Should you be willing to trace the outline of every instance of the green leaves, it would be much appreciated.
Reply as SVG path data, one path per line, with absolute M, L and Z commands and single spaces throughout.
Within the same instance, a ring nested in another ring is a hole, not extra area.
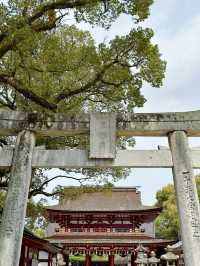
M 2 28 L 0 25 L 0 82 L 5 92 L 13 95 L 15 104 L 1 103 L 2 108 L 12 106 L 19 109 L 31 111 L 37 110 L 42 111 L 76 112 L 93 110 L 102 111 L 117 110 L 123 112 L 132 111 L 135 106 L 142 106 L 146 100 L 140 91 L 144 81 L 156 87 L 160 86 L 164 77 L 165 62 L 161 60 L 157 45 L 151 45 L 152 30 L 139 28 L 136 27 L 138 22 L 148 17 L 152 0 L 116 0 L 104 1 L 100 0 L 50 1 L 42 1 L 37 0 L 25 1 L 10 0 L 7 4 L 2 4 L 0 10 L 2 14 Z M 100 25 L 106 28 L 110 26 L 113 21 L 123 14 L 132 16 L 135 22 L 135 28 L 126 36 L 117 37 L 108 44 L 101 44 L 97 47 L 89 32 L 80 31 L 74 26 L 66 26 L 63 18 L 68 15 L 70 10 L 74 10 L 70 15 L 74 14 L 76 21 L 85 21 L 94 25 Z
M 33 199 L 31 199 L 28 201 L 27 210 L 25 224 L 28 229 L 33 230 L 34 228 L 35 233 L 40 235 L 46 227 L 47 226 L 47 222 L 45 218 L 47 215 L 45 206 L 47 202 L 42 199 L 36 203 Z
M 156 205 L 163 208 L 161 213 L 156 220 L 156 233 L 157 237 L 169 239 L 173 239 L 175 240 L 179 238 L 179 222 L 177 209 L 176 204 L 175 190 L 173 185 L 169 184 L 157 192 L 156 197 L 157 201 Z M 198 194 L 200 200 L 200 176 L 196 176 L 196 182 Z
M 153 0 L 43 0 L 30 0 L 26 1 L 10 0 L 0 4 L 0 108 L 5 108 L 13 110 L 36 111 L 50 114 L 51 112 L 76 113 L 94 111 L 102 111 L 133 112 L 136 106 L 142 107 L 145 101 L 145 96 L 140 92 L 145 81 L 155 87 L 162 86 L 166 64 L 161 58 L 157 45 L 152 44 L 153 30 L 138 27 L 138 23 L 148 17 Z M 97 45 L 89 32 L 78 29 L 76 25 L 67 25 L 68 20 L 74 18 L 76 22 L 86 22 L 94 26 L 100 26 L 108 29 L 117 18 L 123 15 L 131 16 L 133 20 L 133 29 L 125 36 L 117 36 L 107 44 L 103 43 Z M 129 169 L 78 169 L 77 172 L 97 185 L 116 181 L 128 175 Z M 88 140 L 82 136 L 73 138 L 55 138 L 39 140 L 40 144 L 45 144 L 47 148 L 57 148 L 76 147 L 87 148 Z M 32 186 L 30 192 L 30 196 L 41 194 L 48 196 L 58 195 L 60 187 L 49 193 L 45 190 L 49 184 L 48 177 L 39 169 L 32 179 Z M 120 148 L 125 148 L 127 144 L 127 137 L 117 141 Z M 34 217 L 38 210 L 32 203 L 31 207 L 32 211 L 30 215 Z M 129 144 L 134 145 L 134 140 L 130 139 Z M 35 221 L 30 226 L 34 226 Z M 65 174 L 70 172 L 66 170 Z
M 13 88 L 17 91 L 16 104 L 16 108 L 32 111 L 35 110 L 44 111 L 44 108 L 48 110 L 48 106 L 54 105 L 57 111 L 63 112 L 97 111 L 105 111 L 132 112 L 134 107 L 138 106 L 142 107 L 145 101 L 144 97 L 140 92 L 144 82 L 149 82 L 152 86 L 159 87 L 162 83 L 162 79 L 164 78 L 165 62 L 161 60 L 158 47 L 150 43 L 153 35 L 152 30 L 139 28 L 131 30 L 128 35 L 120 37 L 118 36 L 107 45 L 102 43 L 97 48 L 89 32 L 80 31 L 73 25 L 71 26 L 64 26 L 54 32 L 49 34 L 43 33 L 36 33 L 27 36 L 26 40 L 22 41 L 16 46 L 15 51 L 9 52 L 2 62 L 2 68 L 10 75 L 14 74 L 13 78 L 23 89 L 25 93 L 20 93 L 17 87 Z M 31 102 L 27 102 L 26 93 L 29 90 L 34 93 L 37 97 L 30 97 Z M 5 89 L 13 91 L 12 85 L 5 83 Z M 43 104 L 41 99 L 46 100 L 49 104 Z
M 108 183 L 103 186 L 93 185 L 87 186 L 89 185 L 83 185 L 79 187 L 67 187 L 63 189 L 61 193 L 60 200 L 61 202 L 67 200 L 65 199 L 69 199 L 73 200 L 79 197 L 83 194 L 86 193 L 103 192 L 111 192 L 113 185 L 110 183 Z
M 157 192 L 156 196 L 157 202 L 157 206 L 159 206 L 163 208 L 161 213 L 156 220 L 156 233 L 157 237 L 169 239 L 174 239 L 174 240 L 178 239 L 179 235 L 179 230 L 178 215 L 176 205 L 175 193 L 174 186 L 172 185 L 167 185 L 159 191 Z
M 132 16 L 133 19 L 136 23 L 145 19 L 149 16 L 149 9 L 153 2 L 153 0 L 112 0 L 96 1 L 92 0 L 94 1 L 88 1 L 88 4 L 84 6 L 78 7 L 75 12 L 75 18 L 76 18 L 78 22 L 83 21 L 88 22 L 93 25 L 102 26 L 100 27 L 108 28 L 111 26 L 112 22 L 116 20 L 120 15 L 124 14 Z

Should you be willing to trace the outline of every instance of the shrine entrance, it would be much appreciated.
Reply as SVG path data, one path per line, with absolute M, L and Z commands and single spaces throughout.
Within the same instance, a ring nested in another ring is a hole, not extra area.
M 188 143 L 188 136 L 200 137 L 200 111 L 181 113 L 130 114 L 125 115 L 109 113 L 96 113 L 90 115 L 68 116 L 57 114 L 47 117 L 43 114 L 31 113 L 8 112 L 4 111 L 0 113 L 0 134 L 4 136 L 12 136 L 17 135 L 17 141 L 14 149 L 0 150 L 0 168 L 7 168 L 11 167 L 11 172 L 9 186 L 5 205 L 2 217 L 0 233 L 0 266 L 18 266 L 23 232 L 25 215 L 32 168 L 85 168 L 96 167 L 100 168 L 111 167 L 128 167 L 132 168 L 137 167 L 165 167 L 172 168 L 176 192 L 185 260 L 185 266 L 199 266 L 200 256 L 200 209 L 193 171 L 193 168 L 200 168 L 200 150 L 190 150 Z M 79 135 L 82 134 L 90 134 L 90 148 L 89 153 L 85 150 L 42 150 L 35 148 L 35 141 L 37 137 L 58 136 L 66 136 Z M 168 137 L 170 150 L 148 151 L 138 151 L 116 150 L 116 136 L 162 136 Z M 111 257 L 111 265 L 113 257 Z
M 174 244 L 174 241 L 163 239 L 159 239 L 155 238 L 155 220 L 159 215 L 161 208 L 154 206 L 146 206 L 142 204 L 141 193 L 137 187 L 114 187 L 106 190 L 94 191 L 89 193 L 85 192 L 75 198 L 65 198 L 56 205 L 46 207 L 47 215 L 49 223 L 47 229 L 46 238 L 50 243 L 61 247 L 65 263 L 65 266 L 69 266 L 72 263 L 84 264 L 90 266 L 105 263 L 109 266 L 118 265 L 125 265 L 136 266 L 135 262 L 138 256 L 139 246 L 145 247 L 141 256 L 150 255 L 151 251 L 154 251 L 152 258 L 159 257 L 165 253 L 165 247 Z M 67 186 L 65 190 L 67 194 Z

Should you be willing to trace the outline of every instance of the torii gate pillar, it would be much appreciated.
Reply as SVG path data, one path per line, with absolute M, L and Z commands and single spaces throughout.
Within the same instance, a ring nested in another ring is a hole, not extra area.
M 17 138 L 16 144 L 13 157 L 11 170 L 8 190 L 3 212 L 1 225 L 0 230 L 0 266 L 18 266 L 20 257 L 22 238 L 23 237 L 24 223 L 28 198 L 28 195 L 31 178 L 31 165 L 33 150 L 35 143 L 35 134 L 32 132 L 24 130 L 25 131 L 20 132 Z
M 173 166 L 173 174 L 174 182 L 176 193 L 177 204 L 178 208 L 181 233 L 183 244 L 185 264 L 187 266 L 200 266 L 200 208 L 196 186 L 194 177 L 187 136 L 184 131 L 176 131 L 169 134 L 169 142 L 172 154 Z

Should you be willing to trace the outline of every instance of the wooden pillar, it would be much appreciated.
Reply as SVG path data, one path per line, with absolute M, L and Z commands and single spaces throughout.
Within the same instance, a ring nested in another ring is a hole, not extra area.
M 63 257 L 65 264 L 66 262 L 65 266 L 68 266 L 69 264 L 69 254 L 63 254 Z
M 50 252 L 48 255 L 48 266 L 52 266 L 52 254 Z
M 2 220 L 0 230 L 0 266 L 18 266 L 20 257 L 21 248 L 24 226 L 24 218 L 25 218 L 28 195 L 31 178 L 31 165 L 33 149 L 35 144 L 35 137 L 33 132 L 27 131 L 22 131 L 18 135 L 13 156 L 11 171 L 8 190 L 3 212 L 2 216 Z
M 109 255 L 109 266 L 114 266 L 114 255 Z
M 132 253 L 131 256 L 131 266 L 135 266 L 136 264 L 135 263 L 136 257 L 134 253 Z
M 24 266 L 25 262 L 25 247 L 26 246 L 22 245 L 21 250 L 21 254 L 19 266 Z
M 85 266 L 91 266 L 91 256 L 88 254 L 86 254 L 85 257 Z
M 185 260 L 185 266 L 200 266 L 200 208 L 196 186 L 191 162 L 190 153 L 187 136 L 184 131 L 176 131 L 169 134 L 169 142 L 172 154 L 173 166 L 173 174 L 174 182 L 176 193 L 177 204 L 181 229 L 181 234 L 183 243 L 183 247 Z

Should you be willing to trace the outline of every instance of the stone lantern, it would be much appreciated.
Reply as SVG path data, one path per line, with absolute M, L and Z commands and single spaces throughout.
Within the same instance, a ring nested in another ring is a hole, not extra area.
M 173 250 L 169 245 L 166 249 L 167 253 L 161 256 L 161 260 L 165 260 L 166 262 L 166 266 L 176 266 L 176 261 L 178 260 L 179 256 L 174 254 L 172 251 Z
M 135 262 L 137 266 L 148 266 L 147 250 L 146 248 L 145 248 L 140 244 L 136 249 L 135 251 L 137 252 L 137 258 Z
M 64 261 L 63 254 L 59 254 L 57 255 L 58 261 L 58 266 L 62 266 L 66 265 L 66 262 Z
M 152 266 L 157 266 L 159 264 L 160 260 L 161 259 L 156 258 L 156 255 L 154 251 L 151 251 L 150 256 L 150 258 L 148 260 L 149 264 L 147 265 Z

